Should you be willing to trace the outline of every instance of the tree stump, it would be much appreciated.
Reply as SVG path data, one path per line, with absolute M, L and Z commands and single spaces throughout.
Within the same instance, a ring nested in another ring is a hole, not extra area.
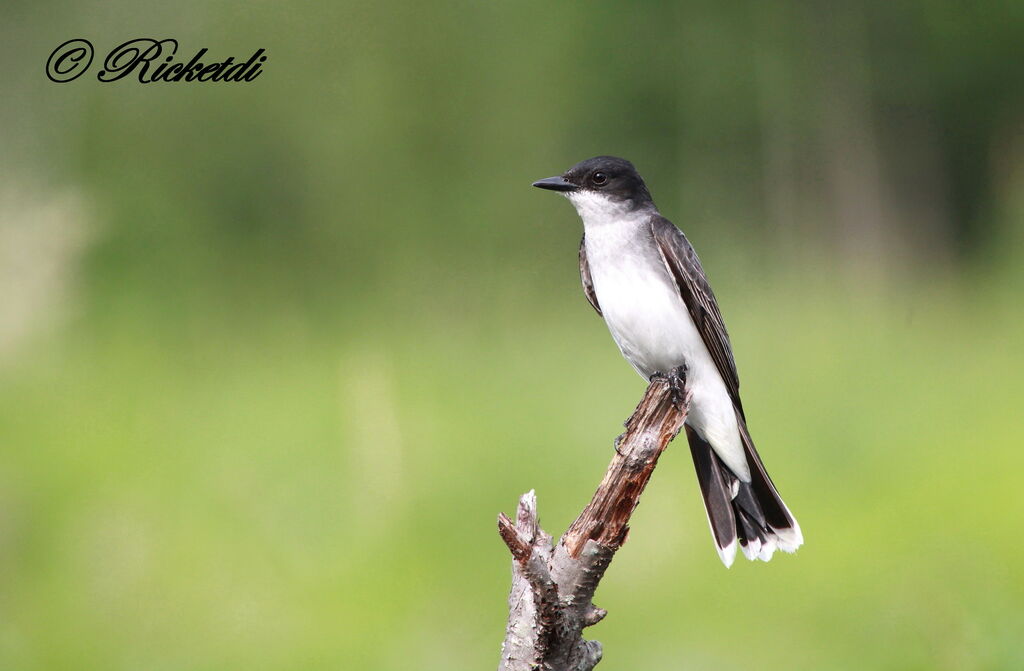
M 512 588 L 509 597 L 509 613 L 499 671 L 589 671 L 602 659 L 602 644 L 582 638 L 583 629 L 602 620 L 607 613 L 593 604 L 592 597 L 615 553 L 626 541 L 631 517 L 663 451 L 684 426 L 690 397 L 685 387 L 685 371 L 678 369 L 667 375 L 655 375 L 635 411 L 625 423 L 626 431 L 616 441 L 616 453 L 590 502 L 554 547 L 550 536 L 539 526 L 535 493 L 531 490 L 520 498 L 515 523 L 503 513 L 498 516 L 498 531 L 513 556 Z

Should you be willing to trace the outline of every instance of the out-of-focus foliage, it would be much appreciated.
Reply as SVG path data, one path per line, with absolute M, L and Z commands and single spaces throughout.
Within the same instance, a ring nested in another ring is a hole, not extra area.
M 1024 373 L 1024 272 L 1024 3 L 973 2 L 377 4 L 9 3 L 0 10 L 0 172 L 0 668 L 207 669 L 453 669 L 496 665 L 504 618 L 508 559 L 493 522 L 525 489 L 537 488 L 545 527 L 562 530 L 588 498 L 610 456 L 611 442 L 643 389 L 580 294 L 574 260 L 581 227 L 567 203 L 528 185 L 595 153 L 622 154 L 638 164 L 663 212 L 687 231 L 704 260 L 732 334 L 754 437 L 808 538 L 798 555 L 725 571 L 713 551 L 685 444 L 669 450 L 597 599 L 611 616 L 589 633 L 606 645 L 601 669 L 1014 669 L 1024 667 L 1024 513 L 1017 480 L 1024 467 L 1020 380 Z M 80 35 L 105 52 L 131 37 L 175 37 L 187 55 L 204 46 L 220 59 L 268 49 L 263 76 L 249 84 L 50 83 L 42 68 L 55 45 Z

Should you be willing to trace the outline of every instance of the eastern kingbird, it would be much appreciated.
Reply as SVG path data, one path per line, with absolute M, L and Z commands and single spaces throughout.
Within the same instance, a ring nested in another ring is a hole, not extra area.
M 585 226 L 579 252 L 579 266 L 585 297 L 603 318 L 622 354 L 646 380 L 684 366 L 691 399 L 686 425 L 686 431 L 716 548 L 727 568 L 735 559 L 737 539 L 746 558 L 768 561 L 776 549 L 793 553 L 803 542 L 800 528 L 771 481 L 749 435 L 739 394 L 739 381 L 728 335 L 719 308 L 695 251 L 684 234 L 658 211 L 644 182 L 629 160 L 603 156 L 582 161 L 561 176 L 538 180 L 533 186 L 563 193 L 575 207 Z

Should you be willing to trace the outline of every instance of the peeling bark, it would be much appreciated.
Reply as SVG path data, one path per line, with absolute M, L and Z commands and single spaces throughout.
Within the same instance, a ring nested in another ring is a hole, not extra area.
M 630 518 L 661 454 L 684 425 L 690 393 L 679 394 L 685 383 L 680 370 L 667 377 L 655 376 L 638 406 L 626 423 L 626 431 L 616 441 L 616 453 L 592 499 L 553 548 L 552 537 L 539 527 L 535 493 L 531 490 L 520 498 L 515 522 L 503 513 L 498 516 L 498 531 L 512 554 L 513 579 L 509 600 L 509 614 L 499 671 L 590 671 L 602 659 L 602 644 L 582 638 L 582 630 L 602 620 L 607 613 L 593 604 L 592 597 L 614 555 L 627 539 Z

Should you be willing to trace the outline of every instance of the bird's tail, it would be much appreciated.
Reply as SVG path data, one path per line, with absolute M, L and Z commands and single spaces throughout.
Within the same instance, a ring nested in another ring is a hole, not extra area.
M 767 473 L 755 449 L 742 416 L 736 413 L 752 481 L 743 483 L 716 454 L 709 443 L 687 424 L 686 430 L 714 541 L 722 561 L 729 567 L 735 558 L 737 540 L 744 555 L 751 560 L 758 559 L 769 561 L 776 549 L 792 553 L 804 542 L 799 526 L 778 493 Z

